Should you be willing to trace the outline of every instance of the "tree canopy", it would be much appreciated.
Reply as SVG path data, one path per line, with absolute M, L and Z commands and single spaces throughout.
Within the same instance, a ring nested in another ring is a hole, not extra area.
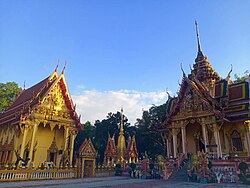
M 152 106 L 148 111 L 144 111 L 141 119 L 137 119 L 137 121 L 135 125 L 137 133 L 136 135 L 138 150 L 139 156 L 142 157 L 147 153 L 148 156 L 153 159 L 154 158 L 158 155 L 163 155 L 164 157 L 165 149 L 163 139 L 160 132 L 158 130 L 161 125 L 165 119 L 166 117 L 166 103 L 163 104 L 158 106 Z
M 19 85 L 15 82 L 9 82 L 5 83 L 0 83 L 0 113 L 2 113 L 6 108 L 10 106 L 10 105 L 21 91 L 22 89 L 17 86 Z

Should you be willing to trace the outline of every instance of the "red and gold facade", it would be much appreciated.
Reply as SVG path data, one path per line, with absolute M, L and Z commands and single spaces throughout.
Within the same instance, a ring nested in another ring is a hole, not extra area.
M 64 164 L 69 166 L 72 165 L 73 157 L 74 140 L 78 131 L 82 129 L 80 122 L 75 110 L 65 79 L 64 70 L 59 76 L 56 69 L 50 76 L 30 88 L 25 89 L 21 92 L 10 106 L 0 117 L 0 164 L 13 163 L 16 161 L 16 157 L 15 150 L 22 159 L 30 158 L 29 163 L 32 162 L 32 166 L 37 167 L 45 162 L 53 162 L 58 167 Z
M 249 96 L 250 76 L 241 82 L 233 83 L 230 79 L 231 70 L 225 79 L 221 78 L 213 69 L 206 56 L 202 53 L 197 27 L 198 50 L 198 54 L 190 74 L 186 75 L 183 70 L 183 77 L 177 97 L 169 97 L 167 104 L 167 117 L 164 122 L 162 131 L 167 149 L 167 157 L 178 157 L 178 155 L 183 153 L 187 156 L 198 151 L 202 151 L 206 152 L 212 156 L 219 158 L 226 156 L 248 158 L 250 157 L 250 115 L 249 104 L 250 100 Z

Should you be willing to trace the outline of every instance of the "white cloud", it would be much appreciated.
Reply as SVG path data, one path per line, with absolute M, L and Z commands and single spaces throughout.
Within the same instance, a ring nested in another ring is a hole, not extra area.
M 93 123 L 97 120 L 103 120 L 109 112 L 115 113 L 120 110 L 123 105 L 124 113 L 129 120 L 129 121 L 133 126 L 137 118 L 141 118 L 142 113 L 142 109 L 147 110 L 153 105 L 151 104 L 159 105 L 164 103 L 167 99 L 167 95 L 165 91 L 159 92 L 142 92 L 130 90 L 108 91 L 86 90 L 80 95 L 76 95 L 72 96 L 74 102 L 77 106 L 77 113 L 82 116 L 81 121 L 83 122 L 90 121 Z

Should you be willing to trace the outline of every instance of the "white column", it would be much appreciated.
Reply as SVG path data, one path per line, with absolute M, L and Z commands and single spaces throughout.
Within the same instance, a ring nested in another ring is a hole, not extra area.
M 186 145 L 186 131 L 185 127 L 181 127 L 182 141 L 182 146 L 183 152 L 185 155 L 186 156 L 187 156 Z
M 177 156 L 177 131 L 174 129 L 172 129 L 173 139 L 173 148 L 174 152 L 173 150 L 174 154 L 174 158 L 178 157 Z
M 38 123 L 35 123 L 33 127 L 33 130 L 31 144 L 29 154 L 30 162 L 31 162 L 33 157 L 33 153 L 35 141 L 36 134 L 38 127 Z
M 219 134 L 219 130 L 216 124 L 213 125 L 214 129 L 214 135 L 217 147 L 217 155 L 218 159 L 220 157 L 222 157 L 221 149 L 220 138 Z
M 205 146 L 205 152 L 207 152 L 207 147 L 206 146 L 208 145 L 208 141 L 207 130 L 206 124 L 202 124 L 202 132 Z

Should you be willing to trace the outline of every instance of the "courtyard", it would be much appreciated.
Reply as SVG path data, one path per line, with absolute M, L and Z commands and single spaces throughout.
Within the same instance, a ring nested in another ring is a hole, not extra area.
M 103 177 L 99 178 L 94 178 L 72 179 L 52 180 L 32 181 L 10 182 L 2 182 L 0 185 L 1 188 L 26 188 L 41 187 L 54 188 L 58 187 L 63 188 L 69 188 L 78 187 L 85 188 L 89 187 L 94 188 L 98 187 L 123 188 L 142 188 L 146 187 L 151 188 L 169 188 L 167 187 L 175 188 L 179 188 L 183 187 L 188 188 L 195 187 L 199 188 L 206 187 L 204 188 L 222 187 L 237 188 L 235 187 L 241 188 L 250 187 L 246 185 L 240 184 L 201 184 L 189 182 L 178 182 L 174 181 L 158 180 L 132 179 L 128 177 Z

